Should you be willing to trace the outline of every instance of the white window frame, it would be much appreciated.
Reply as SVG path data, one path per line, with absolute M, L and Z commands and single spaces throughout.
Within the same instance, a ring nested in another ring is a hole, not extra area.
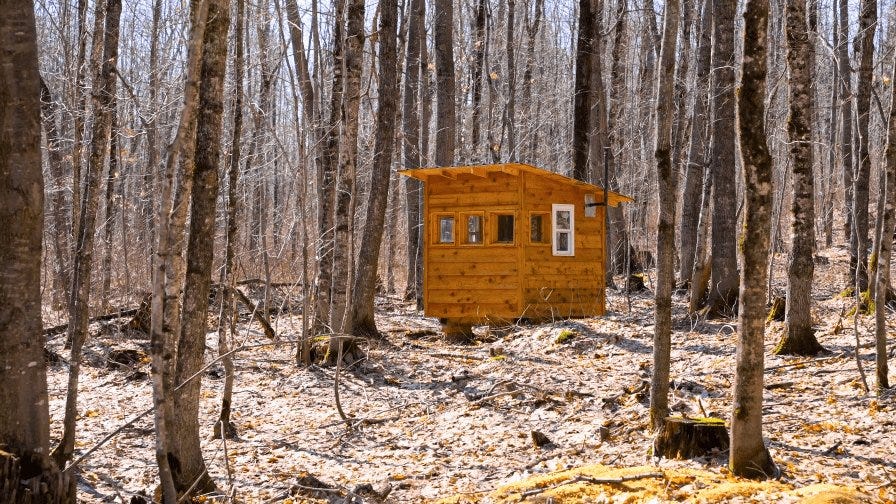
M 553 256 L 575 256 L 575 206 L 572 204 L 552 204 L 551 218 L 552 252 Z M 570 216 L 568 228 L 559 228 L 557 221 L 557 213 L 563 211 L 568 211 Z M 558 250 L 559 238 L 561 234 L 568 234 L 568 250 L 564 251 Z

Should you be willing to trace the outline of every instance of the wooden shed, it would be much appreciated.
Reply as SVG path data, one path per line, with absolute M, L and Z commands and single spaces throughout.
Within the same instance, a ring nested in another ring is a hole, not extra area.
M 404 170 L 401 174 L 424 181 L 424 235 L 423 294 L 425 315 L 439 318 L 448 336 L 469 335 L 472 325 L 527 319 L 537 320 L 602 315 L 605 311 L 605 203 L 614 207 L 632 199 L 613 192 L 604 193 L 603 188 L 525 164 L 504 164 Z

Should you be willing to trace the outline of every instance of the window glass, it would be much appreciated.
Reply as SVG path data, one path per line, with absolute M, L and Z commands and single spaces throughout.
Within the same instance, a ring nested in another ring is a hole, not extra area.
M 439 219 L 439 243 L 454 243 L 454 216 L 441 216 Z
M 482 215 L 469 215 L 467 218 L 467 243 L 472 244 L 481 244 L 483 239 Z
M 497 236 L 496 243 L 514 243 L 514 215 L 497 215 Z
M 530 243 L 544 243 L 544 216 L 539 214 L 537 215 L 530 215 Z
M 585 217 L 595 217 L 596 215 L 597 205 L 595 195 L 590 193 L 585 195 Z

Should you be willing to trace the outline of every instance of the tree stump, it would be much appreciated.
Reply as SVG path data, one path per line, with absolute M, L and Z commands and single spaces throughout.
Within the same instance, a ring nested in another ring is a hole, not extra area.
M 672 459 L 686 459 L 708 454 L 714 449 L 721 451 L 728 449 L 729 445 L 729 435 L 724 420 L 717 418 L 697 418 L 667 417 L 661 430 L 654 441 L 653 451 L 654 455 Z
M 35 453 L 27 454 L 22 458 L 10 453 L 0 450 L 0 502 L 6 503 L 41 504 L 75 502 L 75 488 L 73 482 L 66 473 L 60 471 L 49 457 Z

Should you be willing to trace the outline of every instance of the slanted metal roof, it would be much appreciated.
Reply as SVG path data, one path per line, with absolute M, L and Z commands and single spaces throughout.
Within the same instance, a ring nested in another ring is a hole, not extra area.
M 519 163 L 505 163 L 499 164 L 460 166 L 450 167 L 429 167 L 403 170 L 399 171 L 400 174 L 426 182 L 435 177 L 443 177 L 455 180 L 459 175 L 469 174 L 484 177 L 491 173 L 499 172 L 518 177 L 524 171 L 559 183 L 566 184 L 595 192 L 598 196 L 598 201 L 602 201 L 604 189 L 599 186 L 578 180 L 556 173 L 545 170 L 531 165 Z M 607 201 L 610 206 L 617 206 L 622 203 L 633 202 L 633 198 L 611 191 L 607 191 Z

